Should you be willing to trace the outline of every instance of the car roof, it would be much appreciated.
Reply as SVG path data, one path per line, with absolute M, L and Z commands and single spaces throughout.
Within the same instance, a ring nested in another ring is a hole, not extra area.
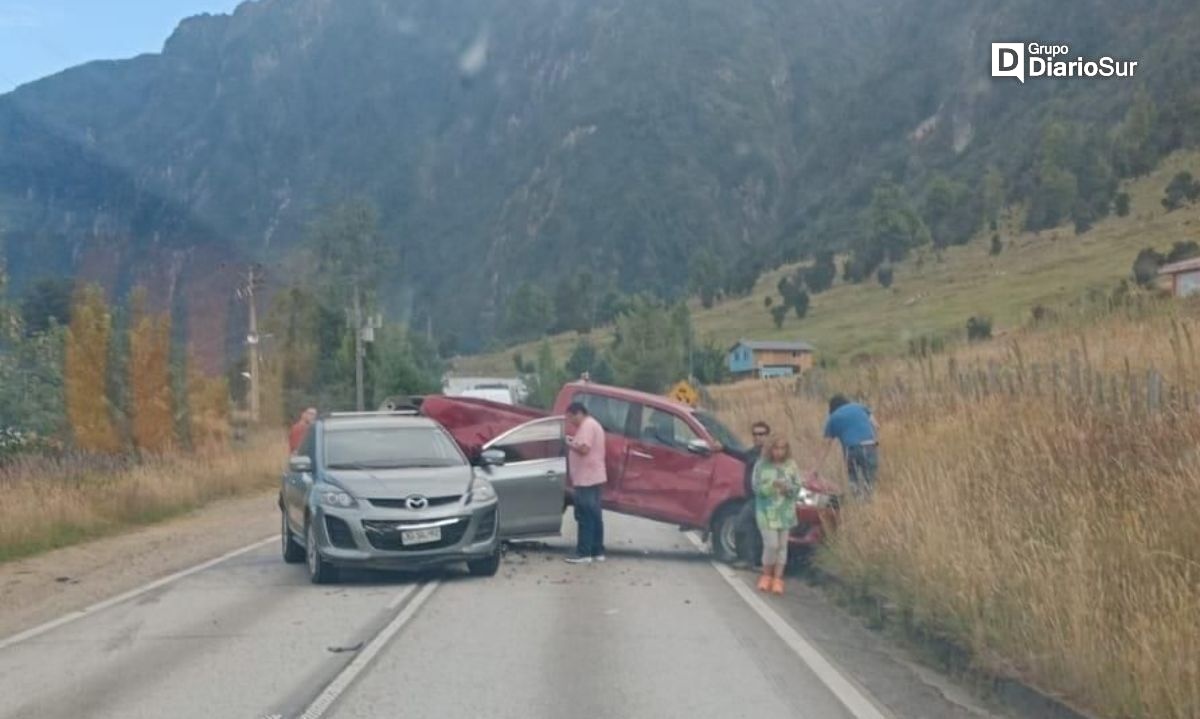
M 688 413 L 694 413 L 696 409 L 686 404 L 679 402 L 668 397 L 635 390 L 589 382 L 573 382 L 566 385 L 580 392 L 585 392 L 595 395 L 609 397 L 652 406 L 672 408 Z
M 400 413 L 365 413 L 348 413 L 325 417 L 320 420 L 328 429 L 344 430 L 359 429 L 395 428 L 400 429 L 431 429 L 440 428 L 439 424 L 427 417 Z

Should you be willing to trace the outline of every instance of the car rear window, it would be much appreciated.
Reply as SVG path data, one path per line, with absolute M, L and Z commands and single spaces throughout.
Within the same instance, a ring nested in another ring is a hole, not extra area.
M 328 427 L 324 434 L 324 464 L 329 469 L 378 469 L 457 466 L 466 464 L 466 459 L 453 441 L 440 429 L 429 427 L 410 428 L 394 427 L 362 427 L 344 428 Z

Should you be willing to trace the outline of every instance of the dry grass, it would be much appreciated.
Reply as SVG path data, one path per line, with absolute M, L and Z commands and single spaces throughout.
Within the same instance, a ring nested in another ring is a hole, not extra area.
M 188 511 L 216 499 L 269 489 L 276 483 L 287 454 L 277 435 L 262 435 L 240 449 L 213 448 L 186 455 L 167 455 L 141 460 L 88 457 L 49 458 L 24 458 L 0 467 L 0 562 L 80 541 Z
M 839 575 L 898 601 L 926 626 L 948 633 L 973 649 L 980 662 L 1064 696 L 1104 717 L 1191 719 L 1200 715 L 1200 451 L 1200 411 L 1175 408 L 1153 415 L 1121 403 L 1016 392 L 966 398 L 936 380 L 948 362 L 943 357 L 933 369 L 904 361 L 834 372 L 825 377 L 829 387 L 864 393 L 883 423 L 881 487 L 871 506 L 847 508 L 845 522 L 823 559 Z M 1153 366 L 1194 393 L 1200 385 L 1188 339 L 1200 330 L 1192 320 L 1164 312 L 1146 318 L 1109 318 L 1086 332 L 1066 328 L 1020 336 L 1017 349 L 999 342 L 961 352 L 958 363 L 990 359 L 1050 363 L 1073 351 L 1087 354 L 1086 367 L 1099 369 L 1128 365 L 1133 376 Z M 822 399 L 797 393 L 786 383 L 748 384 L 715 390 L 717 409 L 740 428 L 761 416 L 798 442 L 802 460 L 815 449 L 825 411 Z M 897 377 L 908 390 L 895 391 Z

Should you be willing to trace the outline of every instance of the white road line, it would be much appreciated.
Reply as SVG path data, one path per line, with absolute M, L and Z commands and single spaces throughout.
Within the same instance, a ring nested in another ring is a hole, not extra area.
M 4 649 L 44 634 L 82 618 L 102 611 L 179 580 L 203 571 L 235 557 L 252 551 L 270 543 L 279 541 L 278 536 L 271 536 L 217 557 L 153 581 L 124 593 L 99 602 L 0 640 L 0 651 Z
M 378 654 L 388 643 L 412 618 L 438 587 L 439 581 L 435 580 L 423 585 L 416 597 L 377 635 L 371 640 L 308 707 L 298 719 L 319 719 L 370 664 Z M 398 606 L 401 601 L 415 590 L 415 586 L 409 586 L 391 603 Z
M 854 684 L 835 667 L 796 629 L 741 581 L 734 570 L 714 560 L 710 562 L 718 573 L 808 667 L 813 673 L 837 698 L 856 719 L 890 719 L 887 715 Z M 706 550 L 702 541 L 692 532 L 687 532 L 688 539 L 702 551 Z

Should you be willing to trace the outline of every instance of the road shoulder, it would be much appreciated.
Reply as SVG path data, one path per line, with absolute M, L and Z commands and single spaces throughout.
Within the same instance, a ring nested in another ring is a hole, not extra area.
M 253 496 L 219 501 L 173 520 L 0 565 L 0 637 L 5 637 L 111 597 L 261 539 L 278 530 L 277 491 L 271 491 Z

